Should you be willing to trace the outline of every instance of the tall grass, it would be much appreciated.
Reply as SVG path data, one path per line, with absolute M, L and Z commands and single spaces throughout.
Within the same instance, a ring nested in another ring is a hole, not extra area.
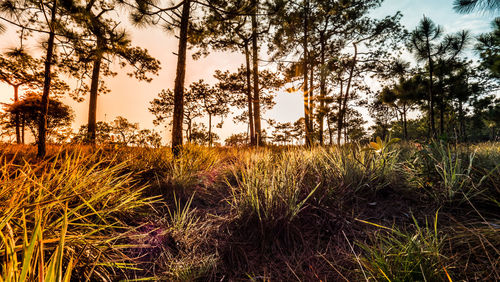
M 431 225 L 426 221 L 425 226 L 420 226 L 414 217 L 414 231 L 404 231 L 394 227 L 391 228 L 367 222 L 380 228 L 374 235 L 374 240 L 371 244 L 357 243 L 364 251 L 361 261 L 361 265 L 370 278 L 382 281 L 445 281 L 451 278 L 447 270 L 446 259 L 442 254 L 445 236 L 438 229 L 437 223 L 438 215 L 437 212 Z
M 63 264 L 70 273 L 73 267 L 77 273 L 77 279 L 90 279 L 90 277 L 111 277 L 119 268 L 126 268 L 131 261 L 122 251 L 121 240 L 127 236 L 127 232 L 130 228 L 128 223 L 133 220 L 132 213 L 137 212 L 140 207 L 152 204 L 156 199 L 142 197 L 142 192 L 146 187 L 136 185 L 130 173 L 124 173 L 127 163 L 111 164 L 113 159 L 107 159 L 99 152 L 89 155 L 77 152 L 67 154 L 61 152 L 49 160 L 34 164 L 26 162 L 17 164 L 2 156 L 3 163 L 0 167 L 0 229 L 3 239 L 0 249 L 1 255 L 10 254 L 10 263 L 21 257 L 23 262 L 19 270 L 14 262 L 11 268 L 3 268 L 3 272 L 22 273 L 28 280 L 43 279 L 43 273 L 58 275 L 62 273 Z M 27 273 L 22 269 L 29 269 Z
M 218 177 L 219 170 L 223 168 L 223 163 L 227 154 L 224 154 L 215 148 L 208 148 L 196 145 L 188 144 L 182 149 L 182 155 L 178 158 L 174 158 L 170 149 L 166 148 L 157 149 L 137 148 L 122 148 L 120 154 L 119 159 L 130 164 L 130 168 L 137 173 L 147 182 L 155 186 L 157 192 L 171 198 L 174 193 L 184 200 L 188 200 L 197 188 L 208 186 L 212 182 Z
M 369 280 L 396 281 L 465 279 L 489 280 L 498 278 L 498 197 L 500 193 L 500 147 L 498 143 L 470 145 L 449 145 L 441 143 L 423 145 L 378 139 L 366 146 L 354 144 L 321 148 L 271 147 L 252 149 L 209 148 L 187 145 L 179 158 L 173 158 L 169 149 L 123 148 L 65 148 L 59 154 L 54 146 L 50 159 L 37 163 L 31 157 L 32 151 L 15 148 L 2 149 L 0 169 L 0 259 L 3 281 L 40 280 L 50 281 L 54 278 L 80 280 L 152 279 L 174 281 L 209 280 L 245 280 L 247 273 L 264 273 L 266 278 L 279 281 L 298 280 L 329 280 L 361 278 L 353 270 L 363 270 Z M 434 221 L 422 224 L 420 219 L 434 217 Z M 162 195 L 160 202 L 145 195 Z M 441 211 L 438 229 L 436 209 Z M 411 220 L 410 213 L 420 220 Z M 364 222 L 355 218 L 368 218 Z
M 405 161 L 405 166 L 408 179 L 410 184 L 417 188 L 421 188 L 435 201 L 440 204 L 461 204 L 479 196 L 485 192 L 489 185 L 495 186 L 498 179 L 497 175 L 500 168 L 499 163 L 490 162 L 491 160 L 500 161 L 500 155 L 497 150 L 490 155 L 486 156 L 484 154 L 486 150 L 474 146 L 470 148 L 464 147 L 455 148 L 449 144 L 436 141 L 415 152 L 412 156 Z M 486 193 L 486 197 L 490 196 L 495 191 L 490 191 L 490 193 Z M 480 158 L 477 157 L 479 151 Z
M 243 165 L 233 171 L 236 181 L 236 185 L 230 185 L 232 192 L 230 203 L 240 218 L 246 221 L 256 219 L 263 234 L 270 231 L 277 225 L 282 224 L 286 225 L 295 219 L 305 207 L 307 202 L 316 190 L 319 184 L 314 186 L 305 182 L 305 176 L 308 171 L 310 156 L 298 150 L 291 150 L 276 154 L 272 154 L 265 150 L 248 155 Z
M 32 234 L 32 238 L 28 240 L 28 234 L 25 221 L 23 221 L 24 235 L 21 250 L 16 244 L 16 239 L 9 222 L 3 220 L 0 230 L 6 228 L 6 233 L 0 231 L 0 235 L 4 248 L 4 260 L 2 264 L 2 274 L 0 281 L 25 281 L 34 273 L 33 261 L 38 262 L 38 281 L 70 281 L 74 261 L 72 256 L 67 264 L 65 272 L 63 270 L 64 251 L 67 228 L 67 214 L 64 215 L 64 221 L 57 247 L 50 258 L 47 265 L 44 265 L 45 258 L 44 257 L 45 253 L 43 250 L 43 233 L 41 229 L 41 217 L 38 212 L 35 219 L 36 223 Z M 22 259 L 19 262 L 18 257 Z
M 398 150 L 391 145 L 397 140 L 387 141 L 383 141 L 379 140 L 376 147 L 364 147 L 358 144 L 351 144 L 341 147 L 317 148 L 313 151 L 313 163 L 312 170 L 321 183 L 326 187 L 325 191 L 331 194 L 328 196 L 335 198 L 339 195 L 345 196 L 357 194 L 359 195 L 369 192 L 375 192 L 399 181 L 398 173 L 400 169 L 399 154 Z

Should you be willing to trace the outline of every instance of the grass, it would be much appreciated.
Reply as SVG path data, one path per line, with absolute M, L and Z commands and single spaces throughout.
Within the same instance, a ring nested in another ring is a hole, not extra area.
M 245 220 L 251 220 L 254 216 L 259 223 L 262 234 L 266 234 L 273 225 L 282 224 L 286 225 L 295 219 L 304 208 L 306 203 L 316 190 L 319 184 L 314 187 L 306 185 L 305 178 L 308 168 L 308 161 L 307 156 L 303 156 L 298 152 L 285 152 L 274 155 L 267 151 L 263 151 L 255 155 L 250 155 L 243 165 L 239 167 L 233 172 L 236 179 L 236 185 L 230 185 L 232 193 L 230 204 L 236 211 L 239 217 Z
M 426 221 L 424 226 L 420 226 L 416 219 L 413 218 L 414 222 L 413 231 L 404 231 L 400 230 L 396 227 L 391 228 L 363 221 L 362 222 L 374 225 L 381 229 L 374 233 L 374 240 L 368 244 L 359 243 L 365 254 L 361 259 L 365 272 L 369 273 L 369 277 L 376 280 L 397 281 L 443 281 L 450 280 L 445 262 L 448 259 L 442 255 L 442 251 L 444 243 L 445 237 L 438 229 L 438 214 L 437 211 L 432 224 Z
M 21 281 L 24 276 L 29 280 L 51 281 L 64 279 L 97 281 L 124 280 L 207 281 L 319 281 L 373 280 L 382 281 L 441 281 L 445 280 L 490 281 L 499 280 L 500 210 L 500 143 L 466 144 L 416 144 L 380 139 L 367 145 L 352 144 L 341 147 L 310 148 L 288 147 L 242 148 L 210 148 L 188 145 L 177 160 L 173 158 L 169 149 L 126 148 L 50 147 L 48 159 L 41 161 L 35 159 L 33 147 L 9 145 L 0 149 L 0 248 L 2 281 Z
M 113 276 L 119 268 L 125 268 L 130 259 L 123 254 L 121 243 L 133 226 L 128 225 L 128 221 L 139 208 L 154 203 L 155 199 L 141 196 L 145 186 L 135 186 L 131 173 L 123 173 L 127 163 L 112 164 L 113 160 L 104 158 L 100 152 L 88 155 L 78 152 L 58 152 L 51 159 L 37 163 L 24 162 L 16 164 L 13 159 L 2 158 L 3 164 L 0 171 L 0 199 L 1 205 L 0 218 L 3 243 L 0 253 L 8 258 L 5 263 L 11 266 L 2 268 L 4 275 L 11 274 L 15 276 L 5 277 L 4 281 L 17 281 L 16 276 L 30 280 L 37 278 L 49 281 L 54 281 L 54 276 L 61 276 L 63 264 L 69 273 L 74 272 L 73 276 L 84 278 L 92 275 Z M 22 265 L 16 266 L 17 257 L 22 257 Z

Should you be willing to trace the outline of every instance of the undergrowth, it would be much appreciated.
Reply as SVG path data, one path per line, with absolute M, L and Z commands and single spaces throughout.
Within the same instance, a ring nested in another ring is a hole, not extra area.
M 448 144 L 440 142 L 421 144 L 379 139 L 367 145 L 350 144 L 339 147 L 321 147 L 210 148 L 186 145 L 179 158 L 174 158 L 168 148 L 153 149 L 135 148 L 50 147 L 47 160 L 37 161 L 30 146 L 10 146 L 0 149 L 0 252 L 3 281 L 21 281 L 20 277 L 50 281 L 55 277 L 74 280 L 111 281 L 122 279 L 145 279 L 171 281 L 295 281 L 363 281 L 441 281 L 445 280 L 499 281 L 500 209 L 500 143 Z

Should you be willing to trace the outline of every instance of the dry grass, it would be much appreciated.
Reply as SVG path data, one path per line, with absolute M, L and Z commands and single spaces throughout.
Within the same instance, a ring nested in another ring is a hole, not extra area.
M 26 252 L 23 248 L 36 237 L 35 244 L 44 256 L 39 255 L 30 260 L 31 278 L 38 269 L 49 269 L 52 261 L 58 261 L 62 275 L 72 268 L 73 279 L 114 280 L 118 277 L 183 281 L 247 280 L 258 281 L 333 281 L 374 279 L 396 281 L 444 279 L 485 281 L 500 279 L 498 271 L 500 235 L 499 229 L 500 143 L 451 146 L 437 143 L 428 145 L 398 144 L 380 140 L 369 147 L 354 145 L 324 148 L 273 147 L 253 149 L 186 147 L 180 158 L 174 160 L 169 149 L 65 147 L 51 147 L 46 161 L 36 161 L 32 147 L 7 146 L 1 149 L 1 200 L 6 203 L 0 211 L 4 241 L 0 246 L 4 258 L 10 247 L 10 258 L 21 260 Z M 41 222 L 41 235 L 36 235 L 37 222 Z M 434 220 L 437 209 L 440 217 Z

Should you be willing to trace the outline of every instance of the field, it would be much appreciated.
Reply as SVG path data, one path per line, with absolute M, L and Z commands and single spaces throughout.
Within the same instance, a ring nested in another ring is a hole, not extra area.
M 0 229 L 1 281 L 57 281 L 117 281 L 122 280 L 207 281 L 494 281 L 500 278 L 500 143 L 449 145 L 437 142 L 427 144 L 379 141 L 371 144 L 307 149 L 302 147 L 214 148 L 187 145 L 178 160 L 173 158 L 169 148 L 154 149 L 123 147 L 92 148 L 83 146 L 50 147 L 46 161 L 37 161 L 34 147 L 9 145 L 0 147 Z

